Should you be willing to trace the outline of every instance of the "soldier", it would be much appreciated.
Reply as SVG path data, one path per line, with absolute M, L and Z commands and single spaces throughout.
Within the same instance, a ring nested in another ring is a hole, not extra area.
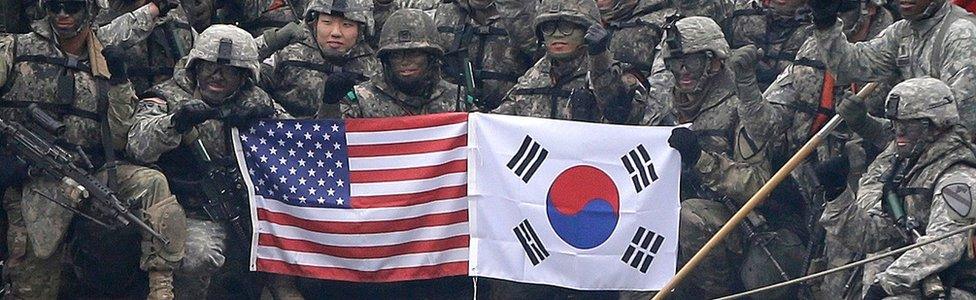
M 258 36 L 269 29 L 280 28 L 297 20 L 297 13 L 302 12 L 307 2 L 302 0 L 187 0 L 179 2 L 185 10 L 191 25 L 197 32 L 203 31 L 212 24 L 238 24 L 254 36 Z
M 256 86 L 260 71 L 257 46 L 246 31 L 231 25 L 213 25 L 198 36 L 190 53 L 179 65 L 185 67 L 178 69 L 172 79 L 153 88 L 139 104 L 129 136 L 127 151 L 132 158 L 142 163 L 159 165 L 170 180 L 171 184 L 181 203 L 186 207 L 189 218 L 186 246 L 187 254 L 176 274 L 176 293 L 185 299 L 205 299 L 212 275 L 225 264 L 226 255 L 249 244 L 246 224 L 232 222 L 234 217 L 246 211 L 246 198 L 235 197 L 243 194 L 232 185 L 219 190 L 231 190 L 217 199 L 206 198 L 205 190 L 219 183 L 226 183 L 239 176 L 229 134 L 231 127 L 240 127 L 255 119 L 268 117 L 285 118 L 290 117 L 262 90 Z M 300 298 L 290 279 L 280 276 L 273 276 L 272 290 L 279 297 Z M 203 145 L 219 174 L 205 174 L 200 154 L 194 154 L 196 145 Z M 216 212 L 223 206 L 232 207 L 221 213 Z M 210 178 L 220 174 L 226 178 Z
M 336 93 L 341 96 L 350 91 L 353 85 L 367 80 L 378 72 L 379 64 L 366 38 L 371 36 L 373 27 L 372 4 L 371 0 L 351 0 L 341 1 L 315 0 L 310 3 L 305 15 L 307 30 L 314 33 L 302 42 L 292 44 L 265 61 L 261 86 L 294 117 L 309 117 L 314 116 L 326 93 Z
M 900 1 L 899 11 L 905 19 L 894 23 L 880 35 L 866 42 L 854 44 L 844 38 L 841 24 L 836 23 L 841 1 L 809 0 L 813 11 L 815 30 L 812 35 L 816 41 L 819 58 L 838 76 L 837 82 L 844 83 L 855 81 L 880 81 L 897 82 L 907 78 L 927 76 L 943 80 L 952 88 L 964 126 L 976 129 L 976 59 L 976 25 L 971 22 L 972 17 L 964 10 L 945 0 L 930 0 Z
M 654 60 L 656 54 L 655 50 L 660 42 L 667 17 L 677 13 L 667 0 L 601 0 L 597 2 L 602 16 L 602 20 L 611 36 L 609 49 L 613 54 L 614 60 L 621 62 L 625 69 L 625 81 L 630 85 L 640 84 L 647 88 L 646 79 L 650 76 L 652 68 L 651 64 Z
M 972 188 L 976 181 L 976 147 L 969 140 L 969 133 L 962 127 L 953 92 L 945 83 L 933 78 L 915 78 L 898 84 L 891 90 L 886 103 L 885 116 L 894 124 L 895 138 L 870 166 L 861 179 L 856 201 L 849 203 L 843 216 L 845 234 L 841 236 L 850 245 L 858 245 L 864 252 L 881 252 L 933 236 L 938 236 L 973 222 L 970 208 L 972 204 Z M 974 283 L 972 257 L 966 254 L 970 241 L 968 234 L 959 234 L 906 252 L 895 258 L 887 258 L 864 266 L 864 286 L 868 287 L 864 299 L 881 299 L 890 295 L 915 299 L 936 297 L 939 290 L 945 290 L 944 296 L 962 299 L 973 299 L 973 294 L 960 288 Z
M 166 179 L 157 171 L 116 161 L 116 149 L 123 149 L 126 142 L 126 133 L 132 123 L 135 96 L 121 60 L 121 49 L 112 46 L 102 51 L 101 29 L 94 27 L 94 20 L 100 8 L 92 1 L 65 1 L 53 0 L 42 2 L 47 16 L 35 25 L 30 33 L 0 36 L 0 105 L 4 120 L 24 122 L 26 114 L 18 109 L 34 103 L 65 124 L 65 131 L 56 137 L 62 146 L 72 150 L 81 149 L 90 157 L 98 177 L 115 187 L 115 191 L 124 204 L 141 211 L 145 222 L 169 240 L 167 245 L 147 234 L 142 237 L 140 268 L 149 272 L 149 299 L 173 299 L 172 272 L 182 259 L 186 225 L 184 212 L 168 188 Z M 13 298 L 42 299 L 56 299 L 61 281 L 61 261 L 65 252 L 63 239 L 74 215 L 54 202 L 78 205 L 80 200 L 70 196 L 57 181 L 44 177 L 30 176 L 5 190 L 3 201 L 9 224 L 7 243 L 10 253 L 3 270 L 4 279 L 10 286 L 8 291 Z
M 760 90 L 765 90 L 782 71 L 785 67 L 793 62 L 800 47 L 809 36 L 809 27 L 810 23 L 806 9 L 806 0 L 769 1 L 749 0 L 739 0 L 736 4 L 736 9 L 727 21 L 726 29 L 731 48 L 739 48 L 746 45 L 754 45 L 764 51 L 764 55 L 756 62 L 755 68 Z
M 518 79 L 535 61 L 534 48 L 521 48 L 526 43 L 518 40 L 517 32 L 526 32 L 527 24 L 518 24 L 517 10 L 510 10 L 511 6 L 504 6 L 493 0 L 460 0 L 442 4 L 435 15 L 435 23 L 442 37 L 447 53 L 444 66 L 446 79 L 453 83 L 466 85 L 470 82 L 474 86 L 466 86 L 471 92 L 473 97 L 479 100 L 479 107 L 484 110 L 491 110 L 498 106 L 506 92 L 513 87 Z
M 629 85 L 624 82 L 623 66 L 612 60 L 608 49 L 611 35 L 600 24 L 600 11 L 593 0 L 577 0 L 569 1 L 545 0 L 538 7 L 538 14 L 533 23 L 538 40 L 545 44 L 547 54 L 520 78 L 518 82 L 507 94 L 495 113 L 557 119 L 567 119 L 619 123 L 636 123 L 637 113 L 632 116 L 631 112 L 643 112 L 643 95 L 637 85 Z
M 719 24 L 725 24 L 726 19 L 730 17 L 735 7 L 734 0 L 680 0 L 678 1 L 673 1 L 674 7 L 679 15 L 684 16 L 702 16 L 710 18 Z

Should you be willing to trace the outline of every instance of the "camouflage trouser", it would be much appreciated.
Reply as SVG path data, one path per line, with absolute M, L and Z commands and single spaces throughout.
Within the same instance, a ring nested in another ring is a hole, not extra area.
M 177 299 L 206 299 L 212 276 L 224 265 L 226 259 L 225 254 L 227 250 L 227 232 L 222 224 L 208 220 L 189 218 L 187 222 L 186 254 L 181 264 L 174 274 L 174 292 Z
M 742 255 L 740 231 L 733 231 L 724 241 L 715 248 L 677 289 L 677 294 L 697 298 L 712 298 L 728 295 L 736 289 L 739 282 L 738 256 Z M 689 261 L 722 226 L 733 214 L 722 204 L 716 201 L 701 199 L 689 199 L 681 202 L 679 229 L 679 265 L 683 265 Z
M 5 193 L 3 203 L 8 215 L 9 229 L 7 239 L 10 255 L 3 270 L 3 279 L 11 285 L 9 297 L 28 299 L 56 299 L 61 279 L 61 261 L 64 257 L 65 249 L 63 242 L 56 246 L 51 254 L 44 257 L 38 255 L 29 239 L 30 235 L 59 234 L 54 232 L 28 232 L 26 221 L 35 217 L 25 218 L 24 209 L 25 201 L 48 201 L 33 197 L 27 197 L 28 193 L 42 193 L 49 196 L 62 188 L 57 183 L 49 184 L 28 184 L 29 188 L 20 187 L 8 189 Z M 130 165 L 120 165 L 117 169 L 117 195 L 119 199 L 129 199 L 141 213 L 144 221 L 167 238 L 171 244 L 165 245 L 147 234 L 143 234 L 141 265 L 143 270 L 172 270 L 183 257 L 183 240 L 185 232 L 185 216 L 182 209 L 170 193 L 165 177 L 158 171 L 148 168 Z M 102 171 L 98 176 L 104 179 L 107 175 Z

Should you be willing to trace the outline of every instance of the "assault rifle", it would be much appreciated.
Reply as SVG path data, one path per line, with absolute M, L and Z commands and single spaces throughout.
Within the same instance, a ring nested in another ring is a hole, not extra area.
M 250 228 L 242 217 L 241 208 L 234 205 L 236 201 L 243 203 L 247 198 L 244 185 L 238 172 L 227 172 L 217 167 L 200 139 L 193 144 L 193 153 L 197 161 L 197 165 L 203 173 L 203 179 L 212 181 L 208 183 L 198 184 L 204 195 L 203 209 L 214 222 L 225 222 L 241 243 L 248 244 L 250 237 L 246 228 Z
M 64 126 L 33 104 L 27 107 L 27 113 L 42 130 L 47 131 L 42 134 L 32 131 L 17 122 L 0 119 L 0 134 L 4 135 L 6 140 L 4 146 L 22 163 L 28 165 L 31 171 L 38 171 L 43 175 L 59 180 L 76 191 L 81 198 L 93 199 L 90 208 L 100 215 L 110 219 L 111 225 L 81 211 L 68 204 L 52 199 L 48 199 L 75 213 L 111 229 L 135 223 L 139 229 L 168 244 L 168 240 L 128 210 L 109 187 L 100 181 L 90 172 L 94 167 L 87 155 L 78 146 L 76 155 L 48 141 L 54 140 L 50 133 L 63 130 Z M 85 168 L 78 165 L 84 163 Z
M 748 217 L 743 223 L 741 228 L 747 239 L 751 241 L 755 239 L 760 239 L 755 241 L 755 245 L 759 246 L 765 256 L 767 256 L 774 267 L 781 277 L 785 280 L 789 280 L 791 279 L 789 275 L 774 255 L 767 246 L 768 240 L 759 236 L 755 226 Z M 731 211 L 737 211 L 739 208 L 732 201 L 729 197 L 721 197 L 722 201 L 721 202 Z

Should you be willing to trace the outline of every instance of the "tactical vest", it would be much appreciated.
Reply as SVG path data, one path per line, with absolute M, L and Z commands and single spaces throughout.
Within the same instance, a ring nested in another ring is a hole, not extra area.
M 81 61 L 67 58 L 57 47 L 54 42 L 43 37 L 35 32 L 21 35 L 14 35 L 14 62 L 9 72 L 10 76 L 0 91 L 0 109 L 6 119 L 24 122 L 24 113 L 18 109 L 35 103 L 65 125 L 65 131 L 61 136 L 68 144 L 81 146 L 91 155 L 98 155 L 102 142 L 99 121 L 104 118 L 106 108 L 99 107 L 97 95 L 96 80 L 93 76 L 87 58 Z
M 510 93 L 522 103 L 523 107 L 519 115 L 534 117 L 557 119 L 571 119 L 570 110 L 570 97 L 575 89 L 590 88 L 587 76 L 588 65 L 585 57 L 576 58 L 573 63 L 577 64 L 577 68 L 572 73 L 553 79 L 551 73 L 544 73 L 548 76 L 535 76 L 542 75 L 543 70 L 550 72 L 553 71 L 551 58 L 545 57 L 523 76 L 524 80 L 514 87 Z
M 939 178 L 951 167 L 958 164 L 964 164 L 976 168 L 976 149 L 971 148 L 968 144 L 961 142 L 955 142 L 947 145 L 940 140 L 935 143 L 943 143 L 942 147 L 946 147 L 942 153 L 928 152 L 938 157 L 933 160 L 927 161 L 919 161 L 905 177 L 904 181 L 895 191 L 904 201 L 905 212 L 919 222 L 919 231 L 924 235 L 924 230 L 927 226 L 935 186 Z M 883 180 L 886 178 L 878 178 Z
M 372 53 L 365 44 L 357 45 L 353 51 L 359 54 L 353 54 L 342 62 L 329 63 L 324 60 L 316 50 L 302 42 L 285 48 L 276 54 L 274 77 L 269 79 L 272 83 L 274 89 L 269 89 L 277 102 L 281 104 L 289 113 L 298 118 L 314 116 L 323 97 L 326 88 L 325 81 L 333 74 L 341 72 L 355 73 L 358 82 L 363 82 L 374 76 L 378 63 Z
M 410 97 L 395 91 L 385 83 L 378 83 L 382 79 L 378 76 L 372 80 L 356 86 L 354 90 L 355 99 L 348 99 L 357 111 L 346 114 L 355 117 L 365 118 L 374 117 L 385 117 L 419 115 L 448 112 L 466 111 L 462 108 L 468 103 L 460 103 L 457 97 L 460 87 L 441 80 L 434 86 L 429 99 L 416 97 Z

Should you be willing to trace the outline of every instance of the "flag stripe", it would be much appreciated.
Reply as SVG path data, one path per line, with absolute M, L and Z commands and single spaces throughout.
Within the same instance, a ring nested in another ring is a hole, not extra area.
M 380 121 L 376 119 L 345 119 L 347 132 L 370 132 L 400 130 L 423 128 L 437 126 L 460 123 L 465 123 L 467 120 L 467 113 L 453 113 L 449 114 L 429 115 L 423 116 L 401 117 L 384 118 Z
M 273 212 L 287 213 L 293 216 L 309 220 L 320 221 L 347 222 L 359 222 L 363 220 L 380 221 L 417 217 L 433 213 L 439 213 L 459 211 L 467 208 L 467 200 L 461 195 L 460 197 L 431 201 L 408 206 L 367 208 L 358 209 L 355 214 L 344 213 L 343 209 L 323 207 L 302 207 L 272 199 L 255 199 L 258 206 Z
M 282 250 L 278 248 L 258 245 L 255 250 L 263 258 L 286 261 L 298 264 L 320 267 L 336 267 L 362 271 L 375 271 L 383 269 L 421 266 L 428 265 L 435 265 L 449 262 L 466 261 L 468 257 L 468 252 L 466 248 L 445 250 L 445 251 L 408 254 L 374 259 L 352 259 L 336 257 L 324 254 L 288 251 Z
M 450 262 L 437 265 L 403 268 L 389 268 L 377 271 L 360 271 L 341 268 L 317 267 L 289 264 L 278 260 L 258 259 L 257 265 L 260 269 L 281 274 L 297 276 L 309 276 L 319 278 L 328 278 L 336 280 L 367 282 L 381 282 L 428 279 L 456 275 L 467 275 L 468 261 Z
M 465 235 L 433 240 L 417 240 L 400 244 L 376 246 L 356 247 L 347 247 L 326 245 L 310 241 L 277 237 L 267 234 L 260 234 L 258 242 L 259 246 L 270 246 L 289 251 L 320 253 L 336 257 L 355 259 L 371 259 L 410 254 L 443 251 L 453 249 L 464 248 L 468 247 L 468 236 Z
M 533 265 L 537 265 L 539 262 L 538 257 L 537 259 L 536 254 L 529 245 L 526 236 L 523 232 L 524 229 L 521 223 L 518 227 L 513 228 L 513 230 L 521 244 L 523 249 Z
M 417 217 L 386 221 L 339 222 L 323 221 L 316 221 L 299 218 L 283 213 L 278 213 L 269 211 L 263 208 L 257 208 L 257 219 L 284 225 L 299 227 L 312 231 L 326 233 L 349 234 L 362 234 L 391 232 L 407 230 L 424 227 L 459 223 L 466 222 L 468 217 L 467 210 L 454 212 L 433 214 Z
M 347 144 L 351 146 L 383 144 L 410 142 L 442 139 L 455 137 L 467 134 L 467 124 L 463 122 L 461 123 L 444 125 L 426 128 L 421 128 L 401 130 L 370 132 L 347 132 Z
M 544 257 L 548 257 L 549 255 L 548 251 L 545 248 L 541 243 L 541 241 L 534 230 L 530 223 L 526 220 L 525 224 L 528 231 L 532 238 L 539 247 Z
M 548 155 L 548 150 L 547 150 L 543 148 L 540 153 L 538 158 L 532 165 L 526 173 L 524 177 L 525 182 L 528 182 L 541 165 L 544 162 Z
M 464 235 L 468 235 L 468 223 L 460 223 L 441 226 L 432 226 L 403 231 L 369 234 L 340 234 L 322 233 L 305 230 L 301 228 L 285 225 L 280 225 L 265 221 L 257 221 L 257 225 L 261 233 L 267 233 L 286 238 L 319 241 L 335 246 L 352 247 L 376 246 L 402 244 L 415 240 L 425 240 Z
M 630 155 L 635 164 L 637 164 L 637 169 L 640 175 L 641 180 L 644 186 L 650 185 L 650 184 L 647 177 L 646 170 L 642 167 L 643 163 L 640 160 L 637 153 L 634 151 L 630 151 Z
M 420 141 L 397 143 L 367 145 L 351 146 L 348 149 L 350 158 L 403 155 L 445 151 L 467 146 L 467 134 L 450 138 L 427 141 Z
M 459 198 L 467 195 L 467 185 L 458 186 L 444 187 L 428 191 L 409 194 L 374 196 L 369 196 L 353 197 L 353 201 L 354 207 L 359 208 L 394 207 L 410 206 L 439 200 Z
M 531 137 L 526 136 L 517 152 L 507 164 L 508 168 L 514 169 L 516 165 L 523 157 L 525 153 L 532 141 Z
M 448 186 L 454 186 L 465 185 L 467 178 L 467 173 L 452 173 L 433 178 L 387 182 L 363 183 L 358 183 L 350 185 L 351 197 L 358 197 L 383 196 L 401 194 L 411 194 L 424 192 Z
M 438 152 L 418 154 L 393 156 L 370 157 L 352 158 L 349 159 L 350 169 L 356 171 L 383 170 L 406 168 L 423 167 L 439 165 L 449 161 L 462 159 L 467 159 L 467 149 L 463 148 L 459 148 L 450 150 Z
M 541 145 L 537 143 L 533 143 L 526 157 L 519 165 L 515 172 L 517 175 L 521 176 L 525 174 L 524 171 L 528 166 L 537 156 Z
M 350 176 L 350 180 L 354 183 L 361 183 L 384 182 L 421 179 L 428 179 L 451 173 L 465 173 L 467 170 L 467 160 L 454 160 L 443 164 L 434 166 L 406 168 L 385 170 L 357 171 L 351 171 Z

